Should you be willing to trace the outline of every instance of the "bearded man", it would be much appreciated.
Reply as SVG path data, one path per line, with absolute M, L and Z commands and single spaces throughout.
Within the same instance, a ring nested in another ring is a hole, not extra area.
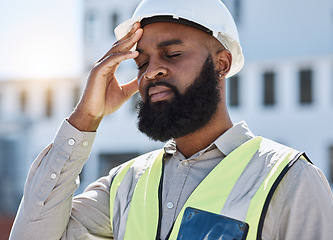
M 11 233 L 11 239 L 156 239 L 186 239 L 181 233 L 181 223 L 184 215 L 189 207 L 232 218 L 250 227 L 241 238 L 249 239 L 330 239 L 333 234 L 333 197 L 323 173 L 311 163 L 303 153 L 253 134 L 244 122 L 233 124 L 230 118 L 225 99 L 225 79 L 235 74 L 243 67 L 244 58 L 240 46 L 236 27 L 230 14 L 220 0 L 168 0 L 144 0 L 138 7 L 132 18 L 115 29 L 118 40 L 106 54 L 92 68 L 81 100 L 69 119 L 64 121 L 53 143 L 42 152 L 32 165 L 25 188 L 24 196 Z M 76 180 L 89 155 L 96 130 L 104 117 L 114 112 L 138 90 L 142 99 L 139 105 L 138 129 L 153 140 L 168 141 L 164 148 L 138 157 L 111 170 L 109 174 L 93 183 L 81 194 L 73 198 L 77 185 Z M 120 63 L 127 59 L 134 59 L 138 67 L 137 79 L 120 86 L 114 74 Z M 221 229 L 213 234 L 219 234 L 216 238 L 210 235 L 217 225 L 205 232 L 205 224 L 193 227 L 187 239 L 205 239 L 197 236 L 203 231 L 207 239 L 222 239 L 224 233 Z

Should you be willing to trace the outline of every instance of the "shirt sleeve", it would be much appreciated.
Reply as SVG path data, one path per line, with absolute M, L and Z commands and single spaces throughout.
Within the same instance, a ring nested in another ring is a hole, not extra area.
M 117 168 L 115 168 L 110 171 L 109 175 L 101 178 L 89 185 L 82 194 L 74 197 L 72 211 L 67 228 L 61 240 L 70 239 L 100 239 L 98 240 L 107 239 L 114 239 L 110 221 L 110 185 Z
M 288 172 L 281 182 L 274 195 L 266 216 L 263 232 L 263 239 L 291 240 L 296 239 L 310 240 L 315 239 L 327 240 L 332 239 L 333 233 L 332 222 L 333 224 L 333 199 L 330 187 L 323 173 L 315 166 L 300 158 Z
M 89 156 L 96 133 L 81 132 L 74 128 L 65 120 L 57 133 L 53 143 L 43 150 L 33 163 L 29 171 L 24 190 L 23 196 L 12 230 L 10 237 L 11 240 L 17 240 L 22 239 L 29 240 L 44 239 L 42 240 L 55 239 L 61 239 L 63 235 L 66 236 L 67 225 L 71 225 L 71 221 L 80 221 L 72 216 L 72 202 L 75 208 L 76 202 L 81 200 L 79 197 L 73 201 L 73 195 L 79 184 L 78 176 Z

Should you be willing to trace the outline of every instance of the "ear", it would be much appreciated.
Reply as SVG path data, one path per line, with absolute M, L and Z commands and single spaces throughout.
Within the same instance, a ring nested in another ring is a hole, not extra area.
M 230 70 L 232 61 L 232 56 L 229 50 L 224 49 L 224 50 L 219 51 L 216 55 L 217 60 L 216 63 L 217 63 L 216 68 L 219 75 L 219 78 L 224 77 L 224 79 Z

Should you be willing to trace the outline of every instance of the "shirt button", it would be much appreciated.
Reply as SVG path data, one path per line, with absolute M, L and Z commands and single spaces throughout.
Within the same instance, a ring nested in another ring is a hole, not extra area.
M 71 146 L 73 146 L 75 144 L 75 140 L 72 138 L 68 140 L 68 144 Z
M 50 176 L 52 180 L 56 179 L 57 175 L 54 173 L 53 172 Z
M 183 160 L 183 166 L 188 166 L 189 162 L 188 164 L 188 161 Z
M 86 147 L 90 144 L 89 143 L 86 139 L 85 141 L 83 141 L 82 145 L 84 146 L 82 147 Z
M 168 210 L 169 209 L 173 208 L 173 206 L 174 206 L 172 202 L 168 202 L 167 205 Z

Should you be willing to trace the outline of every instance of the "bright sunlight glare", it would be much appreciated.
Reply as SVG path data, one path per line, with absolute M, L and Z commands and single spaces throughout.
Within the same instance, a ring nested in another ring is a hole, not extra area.
M 5 0 L 1 5 L 0 15 L 0 30 L 1 34 L 0 43 L 0 80 L 7 79 L 20 79 L 66 77 L 74 77 L 80 74 L 82 66 L 82 47 L 81 20 L 79 0 L 74 1 L 61 0 L 57 1 L 43 0 L 31 0 L 27 1 L 19 0 Z

